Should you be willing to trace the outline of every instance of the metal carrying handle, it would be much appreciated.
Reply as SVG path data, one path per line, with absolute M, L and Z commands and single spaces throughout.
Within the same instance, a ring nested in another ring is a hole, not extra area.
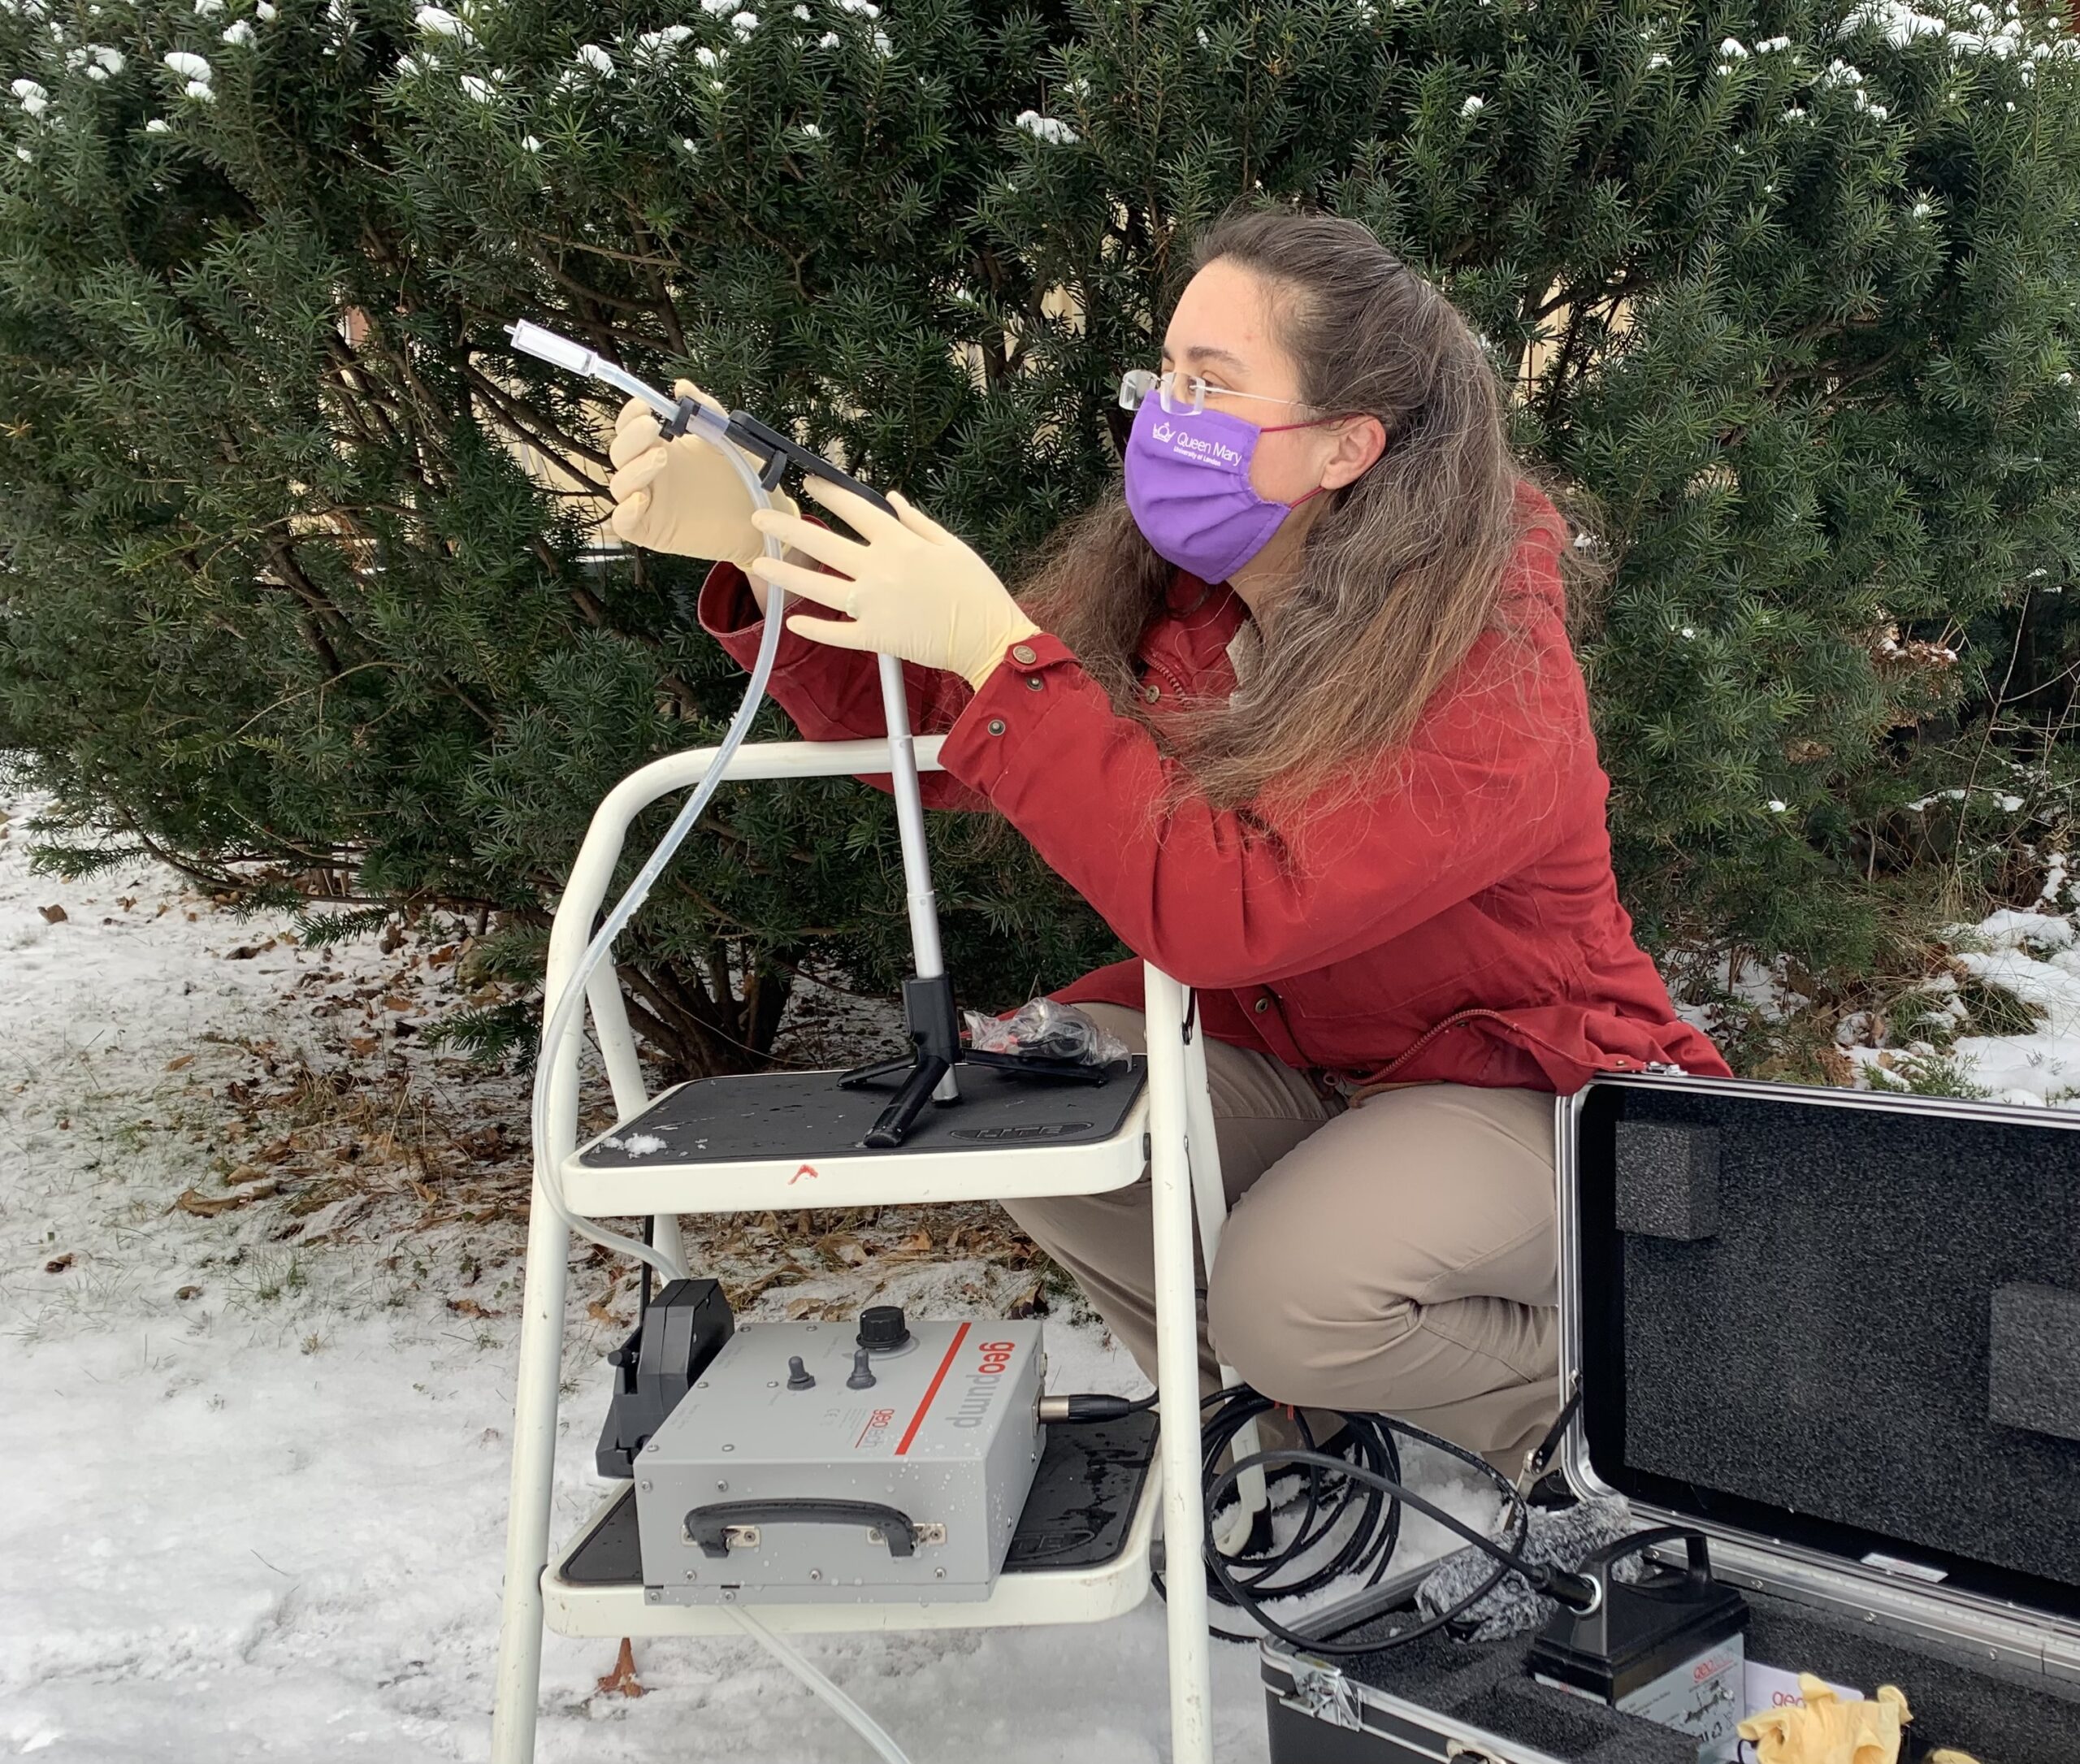
M 886 1504 L 870 1502 L 804 1497 L 743 1500 L 709 1504 L 688 1510 L 684 1521 L 685 1535 L 710 1558 L 726 1559 L 730 1552 L 728 1533 L 734 1527 L 791 1523 L 840 1524 L 878 1529 L 886 1541 L 891 1558 L 909 1558 L 914 1554 L 919 1528 L 903 1510 Z

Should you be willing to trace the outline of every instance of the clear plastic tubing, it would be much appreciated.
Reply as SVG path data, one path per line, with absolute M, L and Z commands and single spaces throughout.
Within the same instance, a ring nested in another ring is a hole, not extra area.
M 583 1009 L 587 984 L 718 790 L 764 700 L 782 630 L 786 594 L 776 586 L 770 588 L 760 644 L 743 701 L 733 717 L 709 768 L 622 896 L 608 912 L 561 993 L 549 1006 L 533 1087 L 531 1121 L 534 1159 L 540 1189 L 559 1218 L 572 1230 L 599 1245 L 647 1263 L 667 1280 L 685 1276 L 685 1270 L 657 1248 L 574 1215 L 565 1203 L 548 1138 L 549 1087 L 555 1056 Z M 514 348 L 545 362 L 608 384 L 647 402 L 665 421 L 678 416 L 678 402 L 584 346 L 523 320 L 507 328 Z M 748 458 L 727 438 L 726 418 L 702 405 L 690 419 L 688 429 L 702 434 L 739 472 L 756 508 L 771 508 L 771 499 Z M 777 539 L 766 535 L 766 553 L 777 559 L 783 550 Z

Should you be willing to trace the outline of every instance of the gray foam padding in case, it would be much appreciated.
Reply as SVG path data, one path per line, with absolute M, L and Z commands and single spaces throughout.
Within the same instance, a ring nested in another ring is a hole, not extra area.
M 1996 1289 L 1992 1297 L 1989 1414 L 2000 1424 L 2080 1441 L 2080 1292 L 2024 1283 L 2011 1283 Z
M 1995 1291 L 2019 1282 L 2069 1292 L 2080 1283 L 2080 1129 L 1972 1119 L 1930 1107 L 1886 1108 L 1760 1098 L 1729 1086 L 1726 1092 L 1623 1087 L 1623 1120 L 1716 1129 L 1719 1168 L 1718 1232 L 1703 1242 L 1623 1236 L 1622 1286 L 1623 1320 L 1625 1466 L 2073 1587 L 2080 1586 L 2080 1442 L 2001 1424 L 1989 1412 Z
M 1696 1744 L 1671 1730 L 1538 1683 L 1528 1676 L 1529 1635 L 1492 1643 L 1462 1643 L 1437 1632 L 1406 1645 L 1340 1662 L 1347 1676 L 1433 1713 L 1575 1764 L 1696 1764 Z M 1339 1642 L 1359 1641 L 1386 1634 L 1412 1620 L 1406 1616 L 1383 1618 L 1337 1636 Z
M 1963 1655 L 1764 1595 L 1749 1594 L 1748 1658 L 1791 1671 L 1807 1671 L 1869 1694 L 1883 1682 L 1900 1685 L 1914 1712 L 1912 1736 L 1922 1748 L 1953 1747 L 1994 1764 L 2072 1764 L 2080 1747 L 2080 1684 L 2061 1684 L 2013 1666 L 1968 1661 Z M 1489 1644 L 1462 1643 L 1434 1634 L 1409 1645 L 1344 1662 L 1346 1675 L 1445 1718 L 1480 1727 L 1516 1744 L 1578 1764 L 1696 1764 L 1696 1744 L 1674 1731 L 1540 1684 L 1528 1677 L 1529 1636 Z M 1410 1619 L 1387 1617 L 1337 1636 L 1337 1640 L 1361 1640 Z
M 1719 1212 L 1717 1134 L 1710 1126 L 1626 1120 L 1616 1124 L 1616 1202 L 1618 1229 L 1623 1233 L 1688 1242 L 1708 1238 L 1717 1232 Z
M 1834 1617 L 1780 1600 L 1749 1593 L 1752 1621 L 1748 1647 L 1750 1658 L 1789 1671 L 1811 1671 L 1835 1683 L 1871 1694 L 1880 1684 L 1893 1683 L 1904 1692 L 1913 1716 L 1909 1734 L 1922 1751 L 1953 1748 L 1991 1764 L 2070 1764 L 2080 1753 L 2080 1684 L 2056 1681 L 2014 1665 L 1990 1662 L 1880 1631 L 1857 1619 Z

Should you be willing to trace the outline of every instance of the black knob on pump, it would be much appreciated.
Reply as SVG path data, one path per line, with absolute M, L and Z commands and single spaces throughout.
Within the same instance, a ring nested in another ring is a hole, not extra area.
M 866 1307 L 860 1315 L 856 1345 L 871 1353 L 889 1353 L 906 1346 L 911 1339 L 904 1313 L 899 1306 L 885 1305 Z

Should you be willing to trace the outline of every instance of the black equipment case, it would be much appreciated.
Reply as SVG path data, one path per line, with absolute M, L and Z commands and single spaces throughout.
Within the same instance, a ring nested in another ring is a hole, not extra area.
M 1601 1079 L 1558 1106 L 1563 1381 L 1583 1397 L 1561 1463 L 1577 1493 L 1624 1497 L 1640 1527 L 1681 1523 L 1710 1534 L 1714 1575 L 1747 1598 L 1748 1663 L 1814 1674 L 1866 1695 L 1896 1683 L 1914 1711 L 1904 1760 L 1952 1747 L 1986 1764 L 2080 1764 L 2080 1111 L 1675 1076 Z M 1535 1681 L 1526 1669 L 1532 1636 L 1480 1645 L 1438 1634 L 1378 1653 L 1332 1656 L 1267 1641 L 1261 1655 L 1275 1764 L 1698 1764 L 1693 1738 Z M 1424 1569 L 1310 1619 L 1306 1634 L 1346 1644 L 1397 1626 Z

